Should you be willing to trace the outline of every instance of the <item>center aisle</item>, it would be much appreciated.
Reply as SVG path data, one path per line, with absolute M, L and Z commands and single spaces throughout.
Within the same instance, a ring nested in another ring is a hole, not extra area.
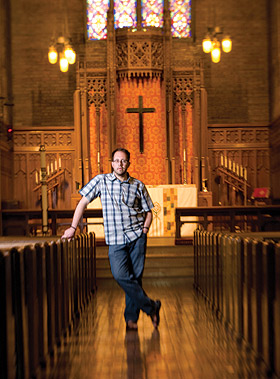
M 124 296 L 122 291 L 112 279 L 98 280 L 98 290 L 81 319 L 78 328 L 69 336 L 67 345 L 60 347 L 53 362 L 51 362 L 40 378 L 63 379 L 88 379 L 92 378 L 133 379 L 137 378 L 162 379 L 168 378 L 173 379 L 184 378 L 188 379 L 251 378 L 267 378 L 261 367 L 257 367 L 253 358 L 243 347 L 234 342 L 230 335 L 207 307 L 203 299 L 194 292 L 192 286 L 192 278 L 165 278 L 163 279 L 144 279 L 144 288 L 150 297 L 161 299 L 162 303 L 160 325 L 158 331 L 154 330 L 150 318 L 141 312 L 138 324 L 138 332 L 126 332 L 123 316 L 124 308 Z

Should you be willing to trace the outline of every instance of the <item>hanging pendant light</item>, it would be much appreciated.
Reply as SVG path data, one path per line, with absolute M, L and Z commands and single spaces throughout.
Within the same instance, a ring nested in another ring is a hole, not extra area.
M 203 50 L 206 53 L 210 53 L 212 49 L 212 42 L 210 37 L 208 33 L 203 40 L 202 44 Z
M 74 51 L 71 46 L 72 45 L 66 45 L 66 47 L 64 51 L 65 56 L 69 64 L 74 64 L 76 60 L 76 55 Z
M 225 53 L 229 53 L 232 49 L 232 42 L 229 36 L 226 36 L 222 41 L 222 48 Z
M 213 44 L 213 48 L 211 52 L 211 56 L 212 60 L 213 63 L 217 63 L 220 62 L 221 51 L 220 46 L 220 42 L 216 39 L 214 39 Z
M 57 51 L 53 45 L 52 44 L 49 48 L 48 57 L 48 59 L 51 64 L 55 64 L 57 61 L 58 56 Z
M 60 62 L 59 60 L 60 68 L 61 72 L 67 72 L 68 70 L 68 61 L 63 53 L 60 56 Z
M 222 42 L 220 43 L 221 38 L 219 36 L 223 34 L 223 31 L 221 27 L 217 26 L 215 27 L 208 27 L 208 30 L 206 35 L 202 42 L 203 52 L 208 53 L 212 52 L 211 53 L 212 62 L 216 63 L 220 62 L 221 56 L 221 45 L 222 43 L 222 48 L 223 52 L 228 53 L 232 50 L 232 42 L 229 36 L 225 36 L 222 40 Z

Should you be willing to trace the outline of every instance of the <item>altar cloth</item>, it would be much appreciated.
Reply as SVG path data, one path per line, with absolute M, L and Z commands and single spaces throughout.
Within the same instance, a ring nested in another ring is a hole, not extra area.
M 197 207 L 197 189 L 195 185 L 189 184 L 191 185 L 147 185 L 146 187 L 151 197 L 154 204 L 153 213 L 153 221 L 150 228 L 148 236 L 151 237 L 171 237 L 175 238 L 176 227 L 175 222 L 175 209 L 178 207 Z M 105 238 L 102 218 L 98 219 L 88 219 L 88 230 L 89 232 L 93 231 L 97 238 Z M 186 223 L 181 226 L 181 237 L 192 237 L 193 233 L 197 226 L 196 222 L 197 218 L 195 217 L 183 217 L 182 221 L 194 221 L 194 223 Z M 89 209 L 101 209 L 101 202 L 99 197 L 92 202 L 88 206 Z

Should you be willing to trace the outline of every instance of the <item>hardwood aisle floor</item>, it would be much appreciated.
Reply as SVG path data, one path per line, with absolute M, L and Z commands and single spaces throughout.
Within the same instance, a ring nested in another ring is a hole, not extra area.
M 183 378 L 189 379 L 252 378 L 266 378 L 264 368 L 255 366 L 255 361 L 243 347 L 234 342 L 221 323 L 215 319 L 210 310 L 205 305 L 204 300 L 193 291 L 191 278 L 166 278 L 164 279 L 144 279 L 144 287 L 149 296 L 155 299 L 159 298 L 162 302 L 160 325 L 158 331 L 154 330 L 150 318 L 141 312 L 138 324 L 138 332 L 126 332 L 123 316 L 124 308 L 124 296 L 122 291 L 112 279 L 98 280 L 98 290 L 80 321 L 79 326 L 68 338 L 68 343 L 59 349 L 53 362 L 49 363 L 47 368 L 42 374 L 42 379 L 89 379 L 93 378 L 132 379 L 163 379 L 168 378 L 172 379 Z

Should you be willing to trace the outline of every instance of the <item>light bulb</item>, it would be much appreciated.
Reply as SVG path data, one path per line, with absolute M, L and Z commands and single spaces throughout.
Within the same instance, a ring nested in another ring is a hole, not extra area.
M 232 49 L 232 42 L 229 36 L 226 36 L 222 41 L 222 48 L 225 53 L 229 53 Z
M 74 51 L 70 45 L 68 45 L 64 51 L 65 56 L 69 64 L 74 64 L 76 60 L 76 55 Z
M 212 44 L 212 42 L 209 36 L 207 34 L 203 40 L 202 44 L 203 50 L 206 53 L 210 53 L 213 47 Z
M 211 56 L 212 60 L 214 63 L 218 63 L 220 60 L 221 52 L 220 48 L 220 44 L 216 39 L 213 43 L 213 48 L 211 52 Z
M 51 64 L 55 64 L 57 61 L 57 59 L 58 55 L 56 50 L 54 46 L 51 46 L 49 49 L 48 55 L 48 59 Z
M 61 72 L 67 72 L 68 70 L 68 61 L 64 55 L 62 54 L 60 58 L 59 65 L 60 63 L 60 68 Z

